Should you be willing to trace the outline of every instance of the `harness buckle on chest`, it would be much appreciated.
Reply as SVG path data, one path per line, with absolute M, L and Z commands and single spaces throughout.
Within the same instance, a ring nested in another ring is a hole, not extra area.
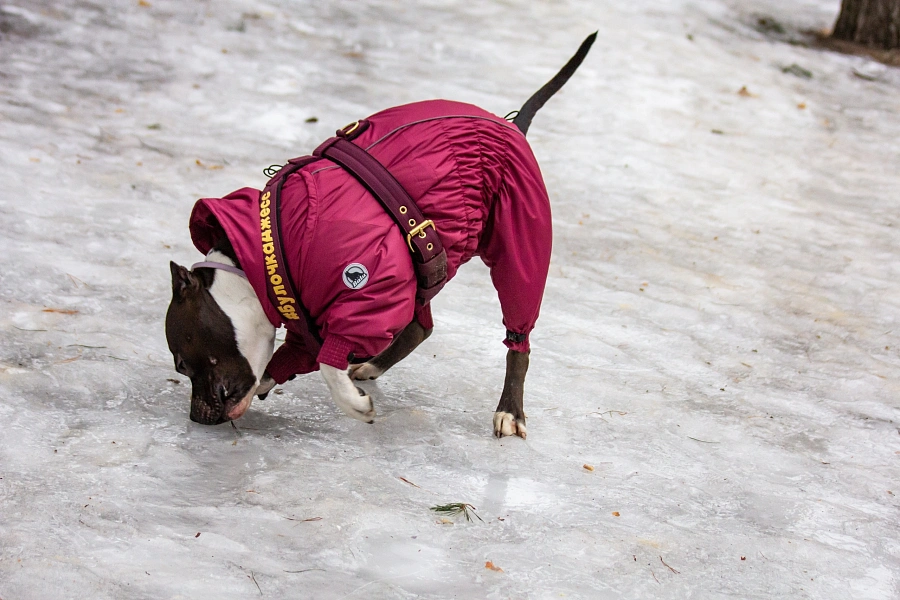
M 415 226 L 407 235 L 407 242 L 411 252 L 416 252 L 412 244 L 412 238 L 417 235 L 421 238 L 425 238 L 428 234 L 424 231 L 427 227 L 431 227 L 437 234 L 436 228 L 432 220 L 428 219 Z

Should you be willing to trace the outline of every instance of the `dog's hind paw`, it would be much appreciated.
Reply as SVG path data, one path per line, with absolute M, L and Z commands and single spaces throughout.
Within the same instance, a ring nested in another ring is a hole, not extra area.
M 506 436 L 516 435 L 524 439 L 527 437 L 525 418 L 516 419 L 511 413 L 500 411 L 494 413 L 493 419 L 494 435 L 499 438 Z
M 369 362 L 359 364 L 350 366 L 349 375 L 351 379 L 363 381 L 366 380 L 375 380 L 385 372 L 385 370 Z

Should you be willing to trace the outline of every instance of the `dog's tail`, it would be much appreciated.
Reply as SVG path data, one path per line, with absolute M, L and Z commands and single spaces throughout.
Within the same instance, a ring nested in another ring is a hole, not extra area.
M 585 39 L 576 53 L 562 68 L 554 77 L 527 100 L 513 120 L 515 124 L 525 136 L 535 114 L 555 93 L 559 91 L 575 72 L 588 53 L 597 36 L 596 31 Z

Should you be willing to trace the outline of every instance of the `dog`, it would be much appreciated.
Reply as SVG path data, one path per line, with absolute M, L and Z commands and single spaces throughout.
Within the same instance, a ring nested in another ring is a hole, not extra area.
M 413 351 L 433 330 L 430 305 L 422 296 L 411 255 L 413 235 L 437 235 L 446 255 L 446 280 L 476 254 L 487 264 L 501 303 L 507 350 L 505 382 L 493 420 L 493 435 L 527 437 L 523 387 L 530 355 L 529 335 L 538 316 L 550 261 L 551 229 L 549 200 L 539 168 L 524 137 L 537 110 L 566 83 L 587 55 L 597 35 L 590 35 L 560 72 L 526 102 L 511 121 L 470 105 L 436 99 L 388 109 L 339 132 L 386 167 L 427 220 L 406 237 L 366 186 L 329 159 L 313 160 L 280 179 L 278 196 L 270 200 L 270 192 L 244 188 L 222 198 L 203 198 L 194 206 L 190 226 L 193 242 L 207 258 L 190 269 L 171 262 L 172 296 L 164 324 L 176 371 L 192 380 L 190 420 L 203 424 L 219 424 L 242 417 L 255 397 L 264 399 L 272 388 L 299 374 L 320 370 L 336 405 L 356 419 L 372 424 L 375 414 L 371 398 L 352 382 L 376 379 Z M 273 355 L 276 330 L 283 322 L 289 329 L 284 343 Z

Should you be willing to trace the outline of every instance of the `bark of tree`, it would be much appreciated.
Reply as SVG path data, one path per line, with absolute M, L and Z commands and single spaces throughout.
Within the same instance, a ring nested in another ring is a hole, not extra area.
M 852 42 L 874 48 L 881 48 L 887 50 L 900 48 L 900 0 L 842 0 L 841 11 L 834 28 L 832 36 L 837 39 Z

